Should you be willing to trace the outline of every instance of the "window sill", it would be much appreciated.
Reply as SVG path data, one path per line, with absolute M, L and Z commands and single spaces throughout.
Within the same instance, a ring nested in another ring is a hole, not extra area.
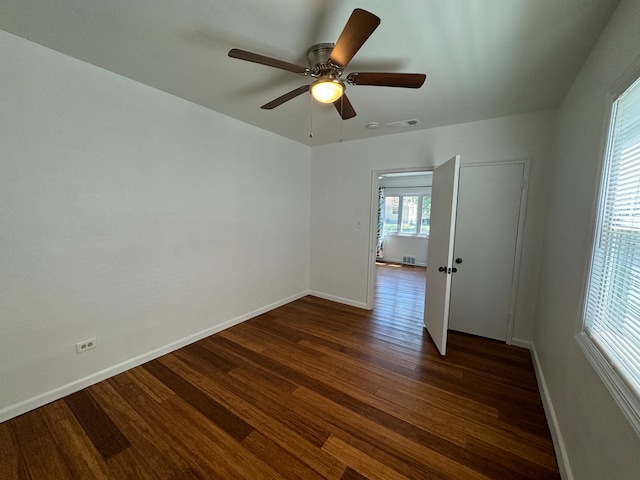
M 583 352 L 600 377 L 618 405 L 636 432 L 640 437 L 640 398 L 629 386 L 616 370 L 615 366 L 609 361 L 606 358 L 595 344 L 593 340 L 584 332 L 579 332 L 575 337 Z
M 410 238 L 423 239 L 428 240 L 430 236 L 411 234 L 392 233 L 388 233 L 383 236 L 388 237 L 393 237 Z

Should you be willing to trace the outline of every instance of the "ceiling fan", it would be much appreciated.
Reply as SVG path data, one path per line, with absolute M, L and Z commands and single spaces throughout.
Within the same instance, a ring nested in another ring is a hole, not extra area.
M 343 71 L 356 53 L 380 23 L 380 17 L 362 9 L 354 9 L 336 43 L 319 43 L 309 48 L 307 52 L 308 68 L 258 54 L 234 48 L 227 53 L 229 57 L 256 63 L 292 72 L 316 79 L 312 84 L 301 86 L 263 105 L 261 109 L 272 109 L 310 90 L 315 99 L 323 103 L 333 103 L 343 120 L 355 117 L 356 113 L 345 93 L 346 85 L 354 86 L 365 85 L 390 87 L 421 88 L 426 78 L 426 74 L 408 73 L 361 72 L 349 73 L 345 78 L 341 78 Z

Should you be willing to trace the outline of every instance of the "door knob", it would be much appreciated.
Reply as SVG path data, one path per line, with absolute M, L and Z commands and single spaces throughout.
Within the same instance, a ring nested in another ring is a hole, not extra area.
M 462 259 L 459 257 L 455 259 L 455 263 L 457 264 L 461 264 L 462 263 Z
M 446 272 L 446 266 L 442 266 L 438 268 L 438 271 L 441 272 Z

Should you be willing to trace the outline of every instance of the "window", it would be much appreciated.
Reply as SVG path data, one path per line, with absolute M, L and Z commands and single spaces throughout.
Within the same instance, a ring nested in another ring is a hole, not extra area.
M 411 235 L 428 236 L 429 232 L 429 223 L 431 207 L 431 197 L 427 195 L 392 195 L 385 197 L 384 224 L 384 234 L 392 234 Z
M 422 200 L 421 219 L 420 232 L 428 236 L 430 228 L 431 203 L 431 196 L 423 196 Z
M 394 196 L 390 196 L 385 198 L 384 219 L 384 234 L 391 233 L 391 232 L 396 233 L 398 228 L 399 200 L 400 197 Z
M 402 200 L 402 221 L 400 231 L 403 234 L 413 234 L 417 233 L 417 216 L 418 196 L 405 196 Z
M 599 201 L 599 210 L 593 248 L 583 316 L 584 328 L 579 338 L 581 345 L 627 416 L 640 434 L 640 79 L 638 79 L 613 102 L 607 149 L 603 168 Z

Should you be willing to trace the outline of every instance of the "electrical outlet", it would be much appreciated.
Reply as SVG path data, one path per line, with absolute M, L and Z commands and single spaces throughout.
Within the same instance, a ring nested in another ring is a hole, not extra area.
M 94 348 L 95 348 L 96 344 L 96 338 L 91 338 L 93 339 L 86 340 L 82 342 L 80 342 L 76 344 L 76 351 L 78 354 Z

